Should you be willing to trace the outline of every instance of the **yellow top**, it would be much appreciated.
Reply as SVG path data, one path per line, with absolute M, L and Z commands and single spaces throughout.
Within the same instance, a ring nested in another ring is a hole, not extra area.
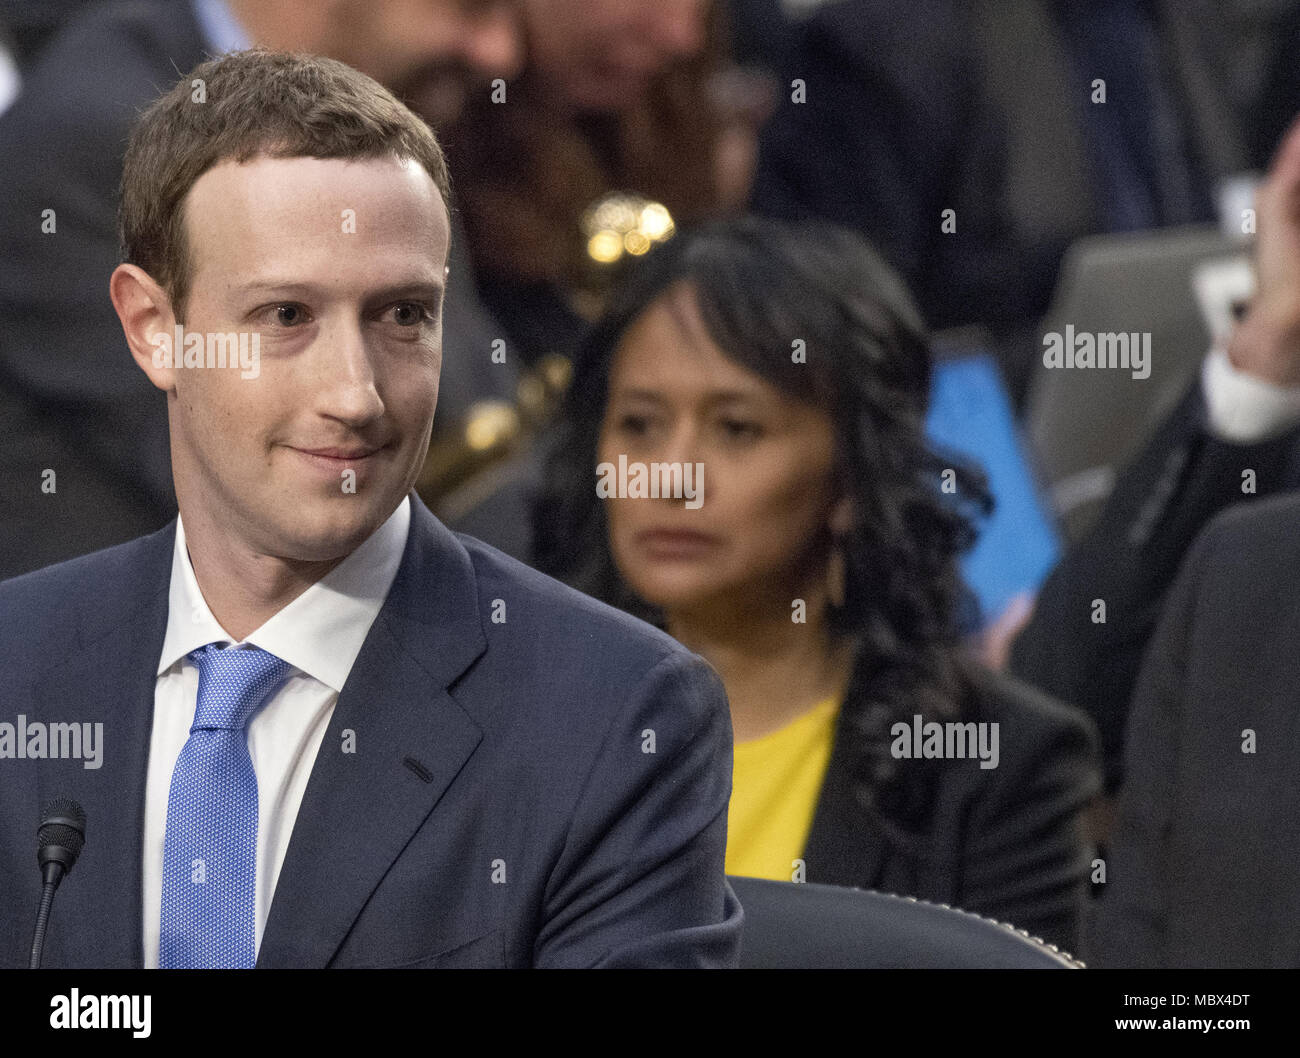
M 802 856 L 829 760 L 840 701 L 833 695 L 775 732 L 734 745 L 733 786 L 729 807 L 725 870 L 729 874 L 791 882 L 795 861 Z

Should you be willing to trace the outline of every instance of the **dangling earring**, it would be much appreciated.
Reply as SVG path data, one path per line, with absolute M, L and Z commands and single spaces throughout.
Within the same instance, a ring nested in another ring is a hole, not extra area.
M 828 560 L 828 597 L 831 605 L 837 609 L 842 609 L 845 604 L 846 580 L 846 572 L 843 548 L 837 538 L 832 544 Z

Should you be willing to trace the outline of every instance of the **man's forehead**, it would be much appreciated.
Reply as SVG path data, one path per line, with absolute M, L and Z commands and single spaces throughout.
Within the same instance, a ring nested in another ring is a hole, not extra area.
M 366 210 L 372 223 L 387 219 L 404 226 L 447 227 L 448 222 L 442 196 L 430 175 L 417 161 L 390 156 L 354 159 L 281 158 L 260 155 L 244 162 L 224 160 L 200 175 L 187 197 L 191 217 L 198 221 L 210 214 L 225 226 L 245 217 L 261 225 L 280 217 L 338 227 L 342 233 L 350 233 L 347 221 Z
M 410 258 L 412 263 L 433 261 L 427 271 L 443 280 L 451 229 L 442 197 L 428 173 L 417 163 L 392 157 L 357 159 L 274 158 L 261 156 L 244 163 L 225 161 L 202 174 L 185 202 L 185 224 L 192 250 L 201 269 L 203 259 L 229 264 L 232 257 L 255 252 L 260 263 L 275 257 L 280 271 L 285 263 L 323 254 L 342 267 L 353 254 L 357 260 L 378 255 Z

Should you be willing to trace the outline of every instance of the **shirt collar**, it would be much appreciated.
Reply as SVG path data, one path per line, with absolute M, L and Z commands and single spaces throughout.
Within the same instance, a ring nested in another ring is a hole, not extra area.
M 202 35 L 212 53 L 218 55 L 249 48 L 253 43 L 224 0 L 191 0 L 193 10 Z
M 241 641 L 269 652 L 339 693 L 397 574 L 405 548 L 411 518 L 409 494 L 387 520 L 335 568 Z M 214 618 L 199 588 L 187 550 L 182 520 L 178 514 L 169 595 L 169 614 L 157 675 L 163 674 L 191 651 L 212 642 L 232 643 L 233 638 Z

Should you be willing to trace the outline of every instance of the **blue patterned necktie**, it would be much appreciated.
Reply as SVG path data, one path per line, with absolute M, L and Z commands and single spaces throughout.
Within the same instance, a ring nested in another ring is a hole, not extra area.
M 164 845 L 159 964 L 161 968 L 252 968 L 255 963 L 255 900 L 258 799 L 257 782 L 247 744 L 247 723 L 290 673 L 291 665 L 259 648 L 220 648 L 212 643 L 189 654 L 199 671 L 197 703 L 191 732 L 177 760 L 170 785 Z

